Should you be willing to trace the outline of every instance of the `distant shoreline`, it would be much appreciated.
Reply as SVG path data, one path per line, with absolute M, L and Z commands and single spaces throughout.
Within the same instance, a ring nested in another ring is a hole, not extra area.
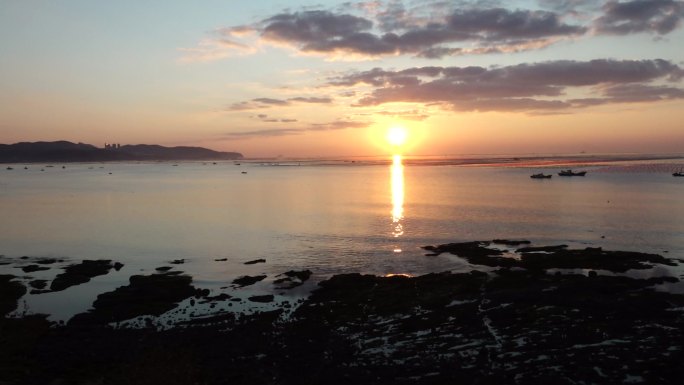
M 61 162 L 69 163 L 78 162 L 110 162 L 133 161 L 150 161 L 203 160 L 207 161 L 216 160 L 235 160 L 242 159 L 243 155 L 238 152 L 221 152 L 199 147 L 178 146 L 174 147 L 166 147 L 159 145 L 140 144 L 136 145 L 105 145 L 105 149 L 88 144 L 62 141 L 54 142 L 22 142 L 9 145 L 0 144 L 0 163 L 20 163 Z

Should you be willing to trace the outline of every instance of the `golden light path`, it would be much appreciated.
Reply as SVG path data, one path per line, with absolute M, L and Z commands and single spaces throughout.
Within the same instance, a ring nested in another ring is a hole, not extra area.
M 404 234 L 403 226 L 401 222 L 404 217 L 404 176 L 403 171 L 402 156 L 397 154 L 393 156 L 393 163 L 391 167 L 391 182 L 392 204 L 392 223 L 393 229 L 392 234 L 394 238 L 397 238 Z M 394 252 L 401 252 L 401 249 L 395 247 Z

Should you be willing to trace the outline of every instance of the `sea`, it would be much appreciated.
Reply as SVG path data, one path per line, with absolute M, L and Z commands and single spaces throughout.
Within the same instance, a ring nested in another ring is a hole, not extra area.
M 551 157 L 520 159 L 425 159 L 396 155 L 376 159 L 306 160 L 274 160 L 113 163 L 24 164 L 4 165 L 0 171 L 0 255 L 14 263 L 0 266 L 0 273 L 50 279 L 64 266 L 87 259 L 109 259 L 125 264 L 123 268 L 61 292 L 24 296 L 19 313 L 47 313 L 59 321 L 88 309 L 98 294 L 126 284 L 132 274 L 154 274 L 157 267 L 170 266 L 193 276 L 193 285 L 218 292 L 239 276 L 265 274 L 270 278 L 246 290 L 257 292 L 269 290 L 267 285 L 287 270 L 312 270 L 312 282 L 288 295 L 306 295 L 321 280 L 339 273 L 394 274 L 416 275 L 446 271 L 462 272 L 478 268 L 453 255 L 427 256 L 422 246 L 497 239 L 530 240 L 535 245 L 565 244 L 575 248 L 600 247 L 605 249 L 655 253 L 684 260 L 684 179 L 671 176 L 684 167 L 683 158 L 612 159 L 556 159 Z M 24 274 L 20 269 L 22 256 L 58 258 L 64 260 L 47 271 Z M 559 177 L 556 172 L 569 168 L 588 171 L 585 177 Z M 551 179 L 530 179 L 531 173 L 554 174 Z M 265 259 L 264 263 L 243 264 L 255 259 Z M 174 260 L 182 260 L 183 264 L 169 264 Z M 678 269 L 671 274 L 682 277 Z

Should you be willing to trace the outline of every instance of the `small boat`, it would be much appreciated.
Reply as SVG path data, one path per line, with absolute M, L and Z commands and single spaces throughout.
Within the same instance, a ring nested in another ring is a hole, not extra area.
M 574 172 L 570 169 L 566 170 L 562 170 L 557 174 L 560 176 L 584 176 L 586 175 L 586 171 L 576 172 Z
M 672 174 L 675 177 L 684 177 L 684 172 L 680 171 L 678 172 L 676 172 Z
M 549 179 L 553 176 L 551 175 L 546 175 L 542 173 L 537 173 L 539 174 L 534 174 L 530 176 L 530 178 L 537 179 Z
M 8 167 L 5 169 L 9 170 L 13 170 L 13 168 L 12 167 Z

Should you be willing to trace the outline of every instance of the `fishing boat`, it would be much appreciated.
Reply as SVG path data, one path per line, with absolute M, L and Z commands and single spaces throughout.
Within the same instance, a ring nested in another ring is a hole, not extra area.
M 549 179 L 553 176 L 551 175 L 546 175 L 542 173 L 537 173 L 539 174 L 534 174 L 530 176 L 530 178 L 537 179 Z
M 557 174 L 560 176 L 584 176 L 586 175 L 586 171 L 574 172 L 570 169 L 566 170 L 562 170 Z

